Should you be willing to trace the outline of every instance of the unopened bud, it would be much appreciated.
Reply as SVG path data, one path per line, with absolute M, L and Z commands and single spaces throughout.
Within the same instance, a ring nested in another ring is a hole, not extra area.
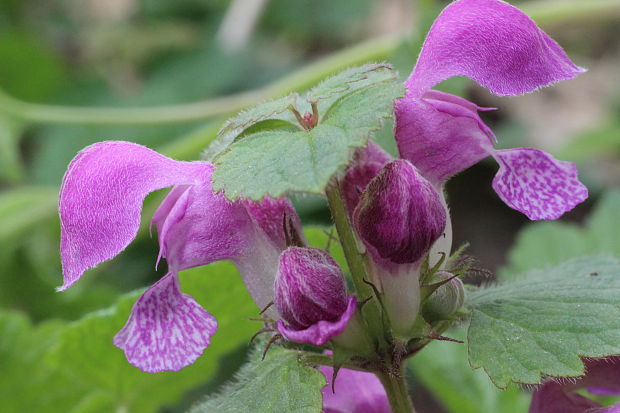
M 433 244 L 443 233 L 446 223 L 446 212 L 438 192 L 429 182 L 418 173 L 413 165 L 405 160 L 396 160 L 387 164 L 368 185 L 354 214 L 355 225 L 359 235 L 382 258 L 397 264 L 415 263 L 425 256 Z
M 343 332 L 349 321 L 355 313 L 356 305 L 356 297 L 347 297 L 347 292 L 343 275 L 338 265 L 328 253 L 320 249 L 300 247 L 290 247 L 281 254 L 275 284 L 275 304 L 282 317 L 278 322 L 278 329 L 285 338 L 292 341 L 311 344 L 320 346 Z
M 444 271 L 440 271 L 435 274 L 435 282 L 441 282 L 449 279 L 451 280 L 442 285 L 432 293 L 425 303 L 423 309 L 425 318 L 433 320 L 445 319 L 451 316 L 459 310 L 463 304 L 465 294 L 463 284 L 460 279 L 454 277 L 451 273 Z

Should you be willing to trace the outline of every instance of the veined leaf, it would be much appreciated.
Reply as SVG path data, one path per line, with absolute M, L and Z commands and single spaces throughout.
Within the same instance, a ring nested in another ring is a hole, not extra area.
M 482 371 L 472 371 L 467 359 L 467 349 L 465 344 L 443 341 L 434 341 L 409 360 L 408 366 L 413 370 L 416 377 L 441 403 L 449 413 L 478 413 L 482 412 L 511 413 L 521 413 L 526 412 L 531 398 L 517 386 L 512 386 L 505 390 L 501 390 L 494 386 Z M 465 333 L 463 329 L 448 331 L 445 335 L 458 339 L 465 340 Z
M 229 199 L 234 200 L 240 197 L 258 200 L 267 195 L 274 197 L 282 196 L 290 191 L 321 194 L 331 178 L 348 163 L 355 149 L 364 146 L 372 133 L 380 127 L 383 119 L 392 115 L 394 100 L 403 94 L 404 87 L 394 81 L 385 81 L 356 91 L 338 100 L 321 120 L 319 125 L 307 131 L 290 132 L 282 131 L 266 131 L 247 136 L 231 145 L 227 151 L 218 156 L 213 176 L 214 190 L 222 190 Z
M 620 263 L 613 258 L 591 257 L 572 261 L 553 268 L 533 271 L 513 282 L 477 291 L 469 295 L 467 304 L 473 312 L 468 334 L 470 364 L 475 368 L 483 367 L 497 387 L 505 388 L 510 382 L 533 384 L 540 383 L 544 375 L 558 377 L 573 377 L 583 375 L 585 370 L 580 357 L 592 357 L 596 358 L 620 354 Z
M 237 380 L 227 386 L 217 395 L 196 406 L 190 413 L 210 413 L 214 412 L 225 413 L 261 412 L 278 413 L 320 413 L 322 409 L 322 396 L 319 390 L 327 384 L 324 376 L 317 370 L 311 367 L 303 365 L 298 359 L 297 353 L 280 347 L 274 347 L 269 350 L 264 360 L 261 360 L 262 349 L 256 349 L 249 363 L 242 368 L 237 375 Z
M 310 102 L 318 102 L 320 107 L 323 112 L 328 110 L 336 101 L 346 95 L 369 86 L 386 81 L 397 79 L 397 74 L 389 64 L 380 64 L 374 63 L 350 68 L 339 73 L 323 81 L 309 91 L 306 96 L 306 100 Z
M 296 120 L 289 108 L 294 107 L 299 97 L 296 93 L 284 97 L 263 103 L 249 109 L 243 111 L 226 122 L 219 131 L 217 137 L 209 146 L 202 155 L 204 159 L 211 160 L 218 154 L 223 151 L 234 142 L 239 135 L 243 134 L 245 130 L 258 123 L 273 120 L 279 121 L 285 124 L 293 125 Z

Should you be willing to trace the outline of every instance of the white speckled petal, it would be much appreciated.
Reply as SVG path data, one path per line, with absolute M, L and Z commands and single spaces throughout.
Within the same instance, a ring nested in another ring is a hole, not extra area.
M 528 148 L 518 148 L 506 150 L 496 150 L 493 155 L 501 166 L 493 181 L 493 187 L 503 201 L 510 207 L 520 211 L 533 220 L 549 220 L 556 219 L 586 199 L 588 195 L 588 189 L 577 179 L 578 172 L 576 166 L 569 162 L 556 160 L 553 156 L 540 150 Z
M 210 343 L 210 339 L 217 329 L 217 320 L 199 305 L 192 297 L 181 292 L 177 273 L 170 272 L 147 290 L 133 306 L 129 320 L 114 338 L 114 344 L 123 350 L 129 362 L 144 371 L 150 373 L 166 371 L 177 371 L 193 363 Z

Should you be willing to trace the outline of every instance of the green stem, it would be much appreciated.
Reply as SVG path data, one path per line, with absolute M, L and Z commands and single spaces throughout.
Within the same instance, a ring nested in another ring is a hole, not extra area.
M 384 386 L 392 409 L 392 413 L 415 413 L 414 407 L 408 393 L 404 375 L 402 373 L 397 376 L 384 372 L 377 372 L 376 375 Z
M 362 42 L 319 60 L 271 84 L 256 90 L 199 102 L 146 108 L 90 108 L 61 106 L 29 103 L 13 98 L 0 90 L 0 112 L 29 122 L 90 124 L 154 124 L 199 121 L 218 116 L 228 115 L 261 101 L 278 97 L 293 91 L 298 91 L 306 89 L 329 75 L 349 67 L 367 62 L 388 59 L 408 33 L 397 33 Z M 555 26 L 573 22 L 612 21 L 620 18 L 620 3 L 616 0 L 566 0 L 561 2 L 534 1 L 524 4 L 520 7 L 541 26 Z
M 374 290 L 364 281 L 369 279 L 364 256 L 360 250 L 357 238 L 353 231 L 340 189 L 338 182 L 334 178 L 326 188 L 326 193 L 329 206 L 332 216 L 352 278 L 357 294 L 358 298 L 363 299 L 374 296 Z M 380 306 L 376 299 L 371 299 L 366 303 L 362 309 L 362 313 L 371 333 L 378 341 L 381 346 L 382 343 L 383 332 L 385 328 L 382 318 Z

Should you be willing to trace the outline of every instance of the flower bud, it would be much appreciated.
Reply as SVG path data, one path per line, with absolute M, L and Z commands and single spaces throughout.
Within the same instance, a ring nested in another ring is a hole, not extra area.
M 435 274 L 435 281 L 440 282 L 452 278 L 450 281 L 442 285 L 432 293 L 424 305 L 424 312 L 425 318 L 432 320 L 446 319 L 458 311 L 463 304 L 465 294 L 463 284 L 460 279 L 454 277 L 451 273 L 444 271 L 440 271 Z
M 329 254 L 322 250 L 314 248 L 296 247 L 289 247 L 280 256 L 278 270 L 275 282 L 275 304 L 282 317 L 278 322 L 278 330 L 288 340 L 320 346 L 343 332 L 349 321 L 355 313 L 356 305 L 356 297 L 347 297 L 344 277 L 338 265 Z
M 429 182 L 418 173 L 413 165 L 405 160 L 396 160 L 387 164 L 372 180 L 364 192 L 354 215 L 354 221 L 359 235 L 381 258 L 397 264 L 415 263 L 424 257 L 438 237 L 442 235 L 446 224 L 446 212 L 438 192 Z

